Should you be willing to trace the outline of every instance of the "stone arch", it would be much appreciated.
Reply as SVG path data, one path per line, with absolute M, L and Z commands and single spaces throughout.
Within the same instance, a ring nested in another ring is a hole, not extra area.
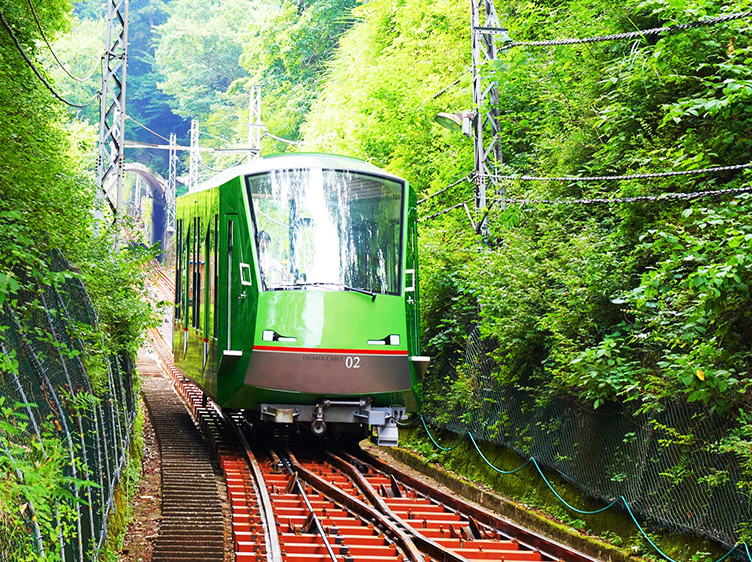
M 152 215 L 150 218 L 150 243 L 153 244 L 159 242 L 163 252 L 167 249 L 171 233 L 166 232 L 167 220 L 167 211 L 166 207 L 167 203 L 165 193 L 167 184 L 166 180 L 146 166 L 139 163 L 127 163 L 124 167 L 124 172 L 128 172 L 137 174 L 144 180 L 148 191 L 152 199 Z

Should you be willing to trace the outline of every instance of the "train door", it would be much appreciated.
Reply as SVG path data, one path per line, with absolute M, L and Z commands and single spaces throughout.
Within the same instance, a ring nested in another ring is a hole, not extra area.
M 405 275 L 405 286 L 408 340 L 411 354 L 420 355 L 420 337 L 418 303 L 419 299 L 418 288 L 417 220 L 408 220 L 409 229 L 407 236 L 406 268 Z
M 245 246 L 244 241 L 249 240 L 244 223 L 238 219 L 238 214 L 226 214 L 227 242 L 227 313 L 227 350 L 241 350 L 247 343 L 252 341 L 252 334 L 249 330 L 249 304 L 253 299 L 251 292 L 253 285 L 253 270 L 250 263 L 251 259 L 250 248 Z
M 236 285 L 233 278 L 233 273 L 235 268 L 234 259 L 234 231 L 237 220 L 237 215 L 233 214 L 228 214 L 226 218 L 226 234 L 227 246 L 226 250 L 227 254 L 226 287 L 227 308 L 226 312 L 227 324 L 227 333 L 226 331 L 227 342 L 226 349 L 232 350 L 233 306 L 235 298 L 235 293 L 234 288 Z

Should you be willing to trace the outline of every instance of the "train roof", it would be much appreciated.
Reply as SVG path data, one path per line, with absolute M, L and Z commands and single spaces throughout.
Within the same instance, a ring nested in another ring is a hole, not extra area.
M 316 168 L 351 171 L 382 176 L 400 181 L 405 181 L 393 174 L 362 160 L 350 157 L 326 154 L 312 153 L 294 153 L 258 158 L 243 164 L 226 169 L 210 179 L 197 185 L 191 192 L 196 192 L 217 187 L 236 177 L 249 175 L 284 169 L 293 169 Z

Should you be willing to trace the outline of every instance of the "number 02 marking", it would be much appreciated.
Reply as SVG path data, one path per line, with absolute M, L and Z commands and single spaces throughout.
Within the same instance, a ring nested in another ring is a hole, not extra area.
M 347 356 L 345 360 L 345 362 L 346 368 L 351 369 L 355 369 L 360 368 L 360 357 L 355 356 Z

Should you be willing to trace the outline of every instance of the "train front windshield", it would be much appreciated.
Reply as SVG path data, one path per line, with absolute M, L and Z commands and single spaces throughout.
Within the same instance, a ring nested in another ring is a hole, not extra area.
M 252 204 L 262 285 L 265 290 L 303 289 L 317 287 L 336 290 L 358 290 L 378 294 L 400 294 L 400 247 L 404 184 L 387 178 L 349 171 L 313 169 L 292 169 L 275 171 L 247 177 L 248 187 Z

